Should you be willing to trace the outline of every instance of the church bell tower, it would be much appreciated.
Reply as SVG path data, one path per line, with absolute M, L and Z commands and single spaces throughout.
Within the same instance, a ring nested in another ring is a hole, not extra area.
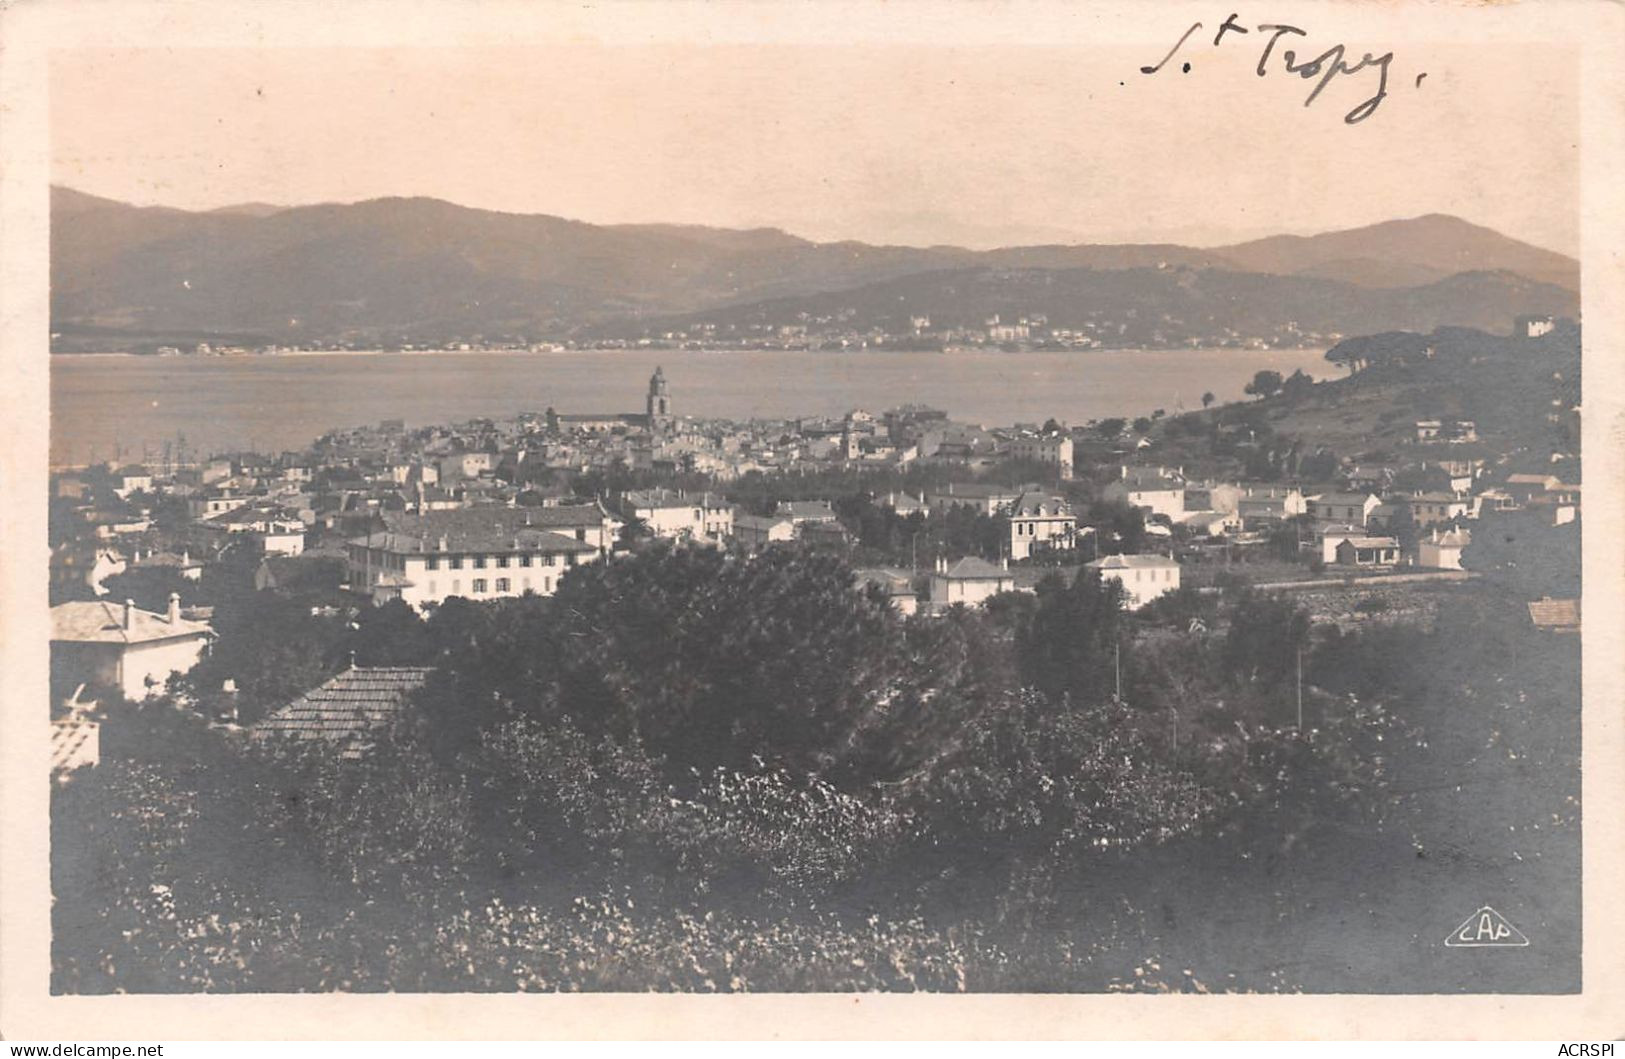
M 653 431 L 664 432 L 672 426 L 674 419 L 672 413 L 667 381 L 663 373 L 663 367 L 657 367 L 650 379 L 646 405 L 646 410 L 649 428 Z

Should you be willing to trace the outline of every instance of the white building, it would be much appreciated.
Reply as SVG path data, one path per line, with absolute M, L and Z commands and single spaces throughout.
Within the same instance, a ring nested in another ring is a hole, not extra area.
M 521 596 L 527 592 L 550 596 L 567 570 L 609 555 L 619 523 L 595 504 L 541 508 L 479 508 L 386 517 L 387 530 L 347 541 L 347 571 L 350 589 L 379 604 L 398 598 L 421 610 L 455 596 L 477 601 Z
M 1369 493 L 1342 493 L 1334 492 L 1316 496 L 1309 501 L 1309 512 L 1317 521 L 1326 522 L 1346 523 L 1364 527 L 1367 523 L 1373 511 L 1381 505 L 1379 498 Z
M 1061 497 L 1041 492 L 1024 492 L 1000 512 L 1006 525 L 1007 552 L 1011 560 L 1020 561 L 1039 551 L 1075 548 L 1078 523 L 1067 501 Z
M 1130 609 L 1136 609 L 1165 594 L 1177 591 L 1180 586 L 1180 567 L 1176 561 L 1166 555 L 1117 555 L 1101 557 L 1085 565 L 1104 581 L 1108 579 L 1117 581 L 1123 586 L 1125 605 Z
M 773 543 L 792 541 L 796 538 L 796 523 L 789 517 L 769 516 L 765 517 L 736 513 L 734 517 L 733 536 L 749 550 L 754 552 Z
M 1150 471 L 1123 466 L 1119 480 L 1108 484 L 1102 491 L 1102 497 L 1108 501 L 1121 502 L 1149 513 L 1162 515 L 1176 521 L 1185 513 L 1185 484 L 1182 479 L 1160 470 Z
M 946 558 L 939 558 L 930 580 L 930 600 L 934 609 L 943 609 L 958 604 L 975 607 L 998 593 L 1014 591 L 1015 581 L 1006 564 L 996 566 L 980 558 L 966 556 L 950 566 Z
M 1423 567 L 1452 570 L 1463 570 L 1461 559 L 1463 551 L 1471 542 L 1470 530 L 1454 529 L 1441 533 L 1436 527 L 1430 536 L 1420 541 L 1418 545 L 1418 565 Z
M 1063 480 L 1072 476 L 1074 461 L 1074 446 L 1071 436 L 1064 434 L 1036 436 L 1022 436 L 1008 442 L 1007 453 L 1011 458 L 1032 461 L 1057 467 Z
M 642 521 L 655 536 L 670 539 L 705 539 L 718 540 L 732 536 L 735 516 L 733 506 L 721 496 L 707 492 L 691 493 L 680 490 L 654 489 L 624 492 L 621 499 L 621 511 L 624 516 Z
M 160 614 L 136 608 L 131 600 L 119 605 L 108 601 L 63 603 L 51 609 L 52 628 L 50 646 L 53 675 L 66 682 L 100 684 L 118 688 L 125 697 L 135 700 L 162 693 L 173 673 L 189 671 L 205 653 L 214 634 L 209 624 L 181 618 L 179 595 L 171 593 L 167 613 Z
M 303 553 L 305 544 L 305 534 L 302 526 L 295 526 L 284 523 L 276 523 L 258 535 L 265 554 L 274 554 L 296 556 Z

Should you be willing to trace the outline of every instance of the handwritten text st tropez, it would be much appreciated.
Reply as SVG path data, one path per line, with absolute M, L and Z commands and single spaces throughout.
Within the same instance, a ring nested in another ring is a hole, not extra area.
M 1297 51 L 1283 47 L 1281 57 L 1284 71 L 1307 80 L 1318 80 L 1305 101 L 1305 107 L 1313 104 L 1330 82 L 1340 75 L 1353 75 L 1369 68 L 1377 70 L 1378 83 L 1375 93 L 1344 114 L 1345 124 L 1356 124 L 1371 116 L 1388 95 L 1389 68 L 1393 58 L 1392 50 L 1377 57 L 1368 52 L 1351 66 L 1347 60 L 1345 45 L 1340 43 L 1329 48 L 1314 58 L 1299 63 Z M 1255 72 L 1260 77 L 1266 76 L 1276 46 L 1284 36 L 1307 37 L 1307 32 L 1302 28 L 1286 24 L 1264 23 L 1250 29 L 1237 22 L 1238 14 L 1232 13 L 1218 28 L 1212 42 L 1213 47 L 1219 47 L 1229 33 L 1244 35 L 1257 31 L 1263 44 Z M 1203 29 L 1203 23 L 1195 22 L 1155 66 L 1141 66 L 1141 73 L 1149 75 L 1156 74 L 1168 64 L 1194 34 Z M 1192 65 L 1184 61 L 1181 68 L 1188 73 Z M 1423 73 L 1415 79 L 1418 86 L 1427 74 Z

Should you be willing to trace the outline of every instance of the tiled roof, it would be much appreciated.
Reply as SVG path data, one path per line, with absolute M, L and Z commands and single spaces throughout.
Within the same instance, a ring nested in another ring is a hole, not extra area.
M 666 489 L 650 489 L 652 490 L 629 491 L 622 494 L 622 509 L 647 509 L 697 507 L 712 509 L 727 507 L 725 499 L 710 492 L 682 494 Z
M 303 740 L 323 740 L 341 745 L 343 757 L 360 757 L 371 738 L 401 718 L 405 697 L 422 686 L 433 669 L 429 667 L 352 667 L 267 717 L 255 727 L 255 738 L 288 737 Z
M 980 558 L 971 556 L 960 560 L 939 576 L 955 580 L 992 580 L 997 579 L 1012 580 L 1010 572 Z
M 1136 554 L 1106 556 L 1089 562 L 1086 566 L 1098 570 L 1107 570 L 1155 568 L 1159 569 L 1177 566 L 1178 562 L 1166 556 L 1153 554 L 1146 555 Z
M 1045 492 L 1023 492 L 1008 506 L 1007 515 L 1027 517 L 1050 516 L 1072 516 L 1070 507 L 1064 498 Z
M 596 504 L 538 508 L 480 507 L 421 513 L 385 512 L 382 517 L 388 532 L 355 539 L 359 544 L 370 540 L 372 546 L 402 553 L 487 551 L 492 552 L 521 550 L 513 545 L 516 537 L 524 550 L 570 551 L 583 552 L 594 551 L 593 547 L 551 531 L 561 529 L 600 528 L 609 516 Z M 439 549 L 440 540 L 445 539 L 446 549 Z
M 50 738 L 51 771 L 53 776 L 64 774 L 84 765 L 96 765 L 99 759 L 99 723 L 80 717 L 70 717 L 51 721 Z
M 123 627 L 126 605 L 107 601 L 63 603 L 51 608 L 52 640 L 67 642 L 141 643 L 192 635 L 212 635 L 212 629 L 207 624 L 181 619 L 172 622 L 165 616 L 130 606 L 130 628 Z

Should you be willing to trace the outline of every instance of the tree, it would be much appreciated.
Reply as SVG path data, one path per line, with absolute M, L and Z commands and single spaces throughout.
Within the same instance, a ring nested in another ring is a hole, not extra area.
M 1271 370 L 1260 370 L 1255 375 L 1252 381 L 1248 383 L 1244 389 L 1245 393 L 1262 399 L 1273 395 L 1281 390 L 1283 385 L 1283 378 L 1279 372 Z
M 1308 614 L 1299 607 L 1278 598 L 1250 592 L 1240 598 L 1230 614 L 1230 627 L 1225 639 L 1222 654 L 1226 667 L 1234 679 L 1246 683 L 1256 683 L 1267 689 L 1276 688 L 1295 675 L 1299 650 L 1307 645 L 1310 625 Z
M 1122 629 L 1122 588 L 1120 582 L 1082 575 L 1068 587 L 1060 578 L 1049 578 L 1038 585 L 1036 606 L 1016 636 L 1016 649 L 1022 682 L 1041 691 L 1055 702 L 1092 702 L 1109 696 L 1114 692 L 1116 652 Z
M 1208 408 L 1216 400 L 1215 395 L 1210 391 L 1202 393 L 1201 400 L 1204 409 Z

